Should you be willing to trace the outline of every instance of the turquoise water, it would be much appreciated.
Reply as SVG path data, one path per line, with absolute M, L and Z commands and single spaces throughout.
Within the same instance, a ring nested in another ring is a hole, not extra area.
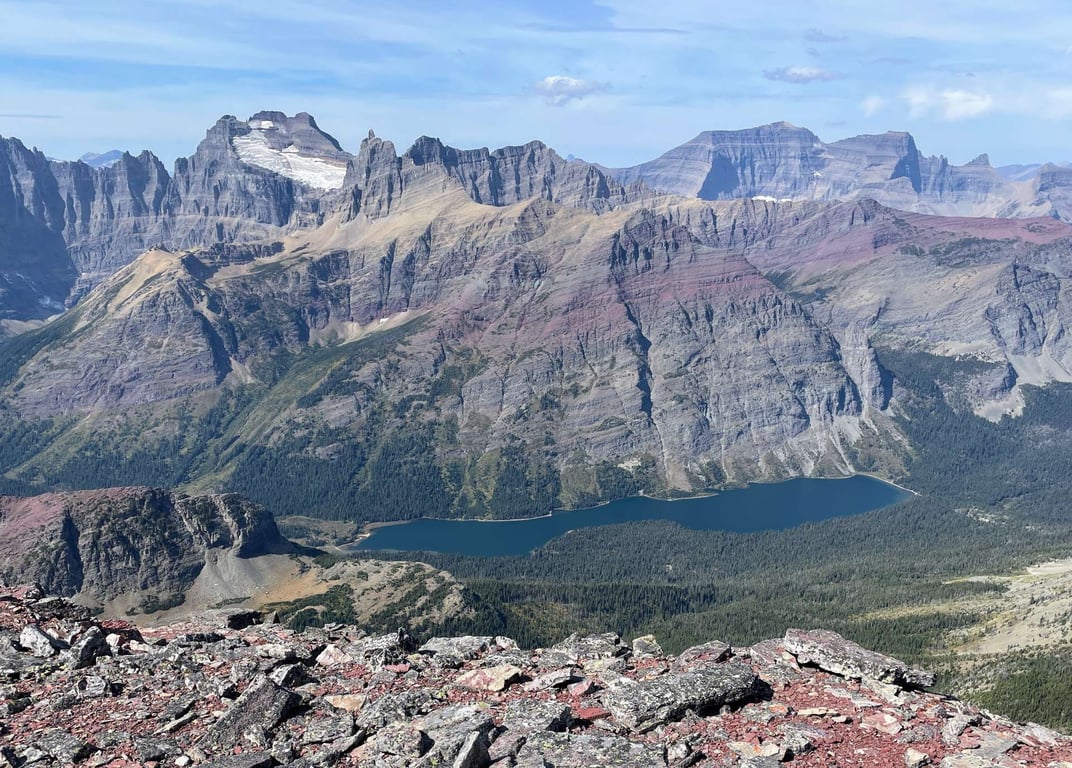
M 652 520 L 669 520 L 691 529 L 742 532 L 788 529 L 805 523 L 858 514 L 894 504 L 911 495 L 899 488 L 866 476 L 854 476 L 846 479 L 795 479 L 779 483 L 751 485 L 745 488 L 724 491 L 713 496 L 672 501 L 635 497 L 619 500 L 594 508 L 557 512 L 550 516 L 522 520 L 494 522 L 422 519 L 376 529 L 371 536 L 350 548 L 357 550 L 426 551 L 482 556 L 508 556 L 525 554 L 570 530 L 601 525 Z

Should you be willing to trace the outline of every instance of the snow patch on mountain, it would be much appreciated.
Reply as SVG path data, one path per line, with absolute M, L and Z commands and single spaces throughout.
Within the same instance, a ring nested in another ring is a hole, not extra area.
M 109 167 L 120 161 L 124 153 L 122 150 L 115 149 L 102 153 L 87 152 L 79 158 L 80 161 L 94 168 L 102 168 Z
M 232 143 L 241 160 L 246 164 L 272 171 L 313 188 L 324 190 L 338 189 L 342 187 L 346 171 L 346 163 L 303 155 L 293 145 L 280 150 L 271 147 L 261 128 L 271 121 L 261 121 L 260 127 L 243 136 L 237 136 L 232 139 Z

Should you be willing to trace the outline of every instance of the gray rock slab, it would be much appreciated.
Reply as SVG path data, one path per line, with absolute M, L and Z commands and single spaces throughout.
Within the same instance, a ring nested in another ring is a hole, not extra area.
M 515 766 L 519 768 L 651 768 L 667 765 L 663 748 L 656 746 L 632 742 L 619 736 L 609 735 L 575 734 L 545 732 L 532 735 L 518 751 Z
M 261 728 L 269 732 L 289 715 L 300 702 L 300 697 L 292 691 L 281 687 L 267 677 L 261 677 L 253 683 L 233 704 L 226 714 L 210 727 L 199 743 L 200 747 L 218 750 L 232 746 L 242 740 L 244 732 L 251 728 Z
M 864 648 L 832 631 L 788 629 L 784 639 L 785 649 L 797 657 L 800 664 L 813 664 L 826 671 L 846 677 L 857 679 L 867 678 L 907 688 L 928 687 L 934 685 L 935 677 L 933 673 L 911 667 L 902 661 Z
M 760 689 L 760 681 L 750 667 L 740 662 L 729 662 L 708 667 L 701 671 L 670 674 L 640 683 L 635 686 L 607 691 L 601 695 L 601 701 L 617 722 L 634 731 L 644 732 L 679 718 L 689 710 L 706 711 L 716 709 L 724 705 L 744 702 L 756 697 Z

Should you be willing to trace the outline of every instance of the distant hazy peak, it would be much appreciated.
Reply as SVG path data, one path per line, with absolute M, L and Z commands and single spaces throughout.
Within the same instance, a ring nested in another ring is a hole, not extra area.
M 88 152 L 82 155 L 79 160 L 87 165 L 96 168 L 108 167 L 118 162 L 124 154 L 124 151 L 117 149 L 113 149 L 103 153 Z

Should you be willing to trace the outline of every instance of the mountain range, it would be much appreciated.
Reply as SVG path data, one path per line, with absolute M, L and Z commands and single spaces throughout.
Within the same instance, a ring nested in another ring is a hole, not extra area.
M 885 348 L 974 361 L 970 372 L 941 383 L 961 406 L 993 419 L 1023 409 L 1023 386 L 1072 380 L 1067 334 L 1071 228 L 1063 196 L 1068 169 L 1046 164 L 1009 180 L 982 158 L 962 167 L 920 153 L 908 133 L 865 136 L 824 145 L 808 131 L 782 123 L 739 132 L 711 132 L 636 168 L 613 170 L 562 157 L 540 142 L 494 150 L 458 150 L 425 136 L 404 153 L 371 133 L 351 156 L 309 116 L 261 112 L 244 121 L 225 115 L 170 173 L 149 151 L 102 168 L 48 160 L 13 138 L 0 141 L 0 309 L 9 339 L 0 362 L 0 404 L 8 446 L 0 456 L 11 491 L 137 483 L 243 492 L 284 512 L 379 519 L 432 515 L 516 516 L 641 491 L 691 490 L 752 480 L 872 470 L 895 476 L 909 448 L 894 419 L 901 392 L 881 360 Z
M 925 156 L 909 133 L 901 132 L 858 136 L 825 144 L 810 130 L 782 122 L 740 131 L 707 131 L 653 160 L 630 168 L 608 169 L 613 176 L 626 183 L 639 179 L 658 191 L 710 200 L 758 198 L 780 201 L 825 201 L 869 198 L 896 209 L 947 216 L 1030 217 L 1049 216 L 1068 221 L 1072 210 L 1069 199 L 1072 172 L 1065 163 L 993 168 L 985 154 L 962 166 L 953 165 L 943 156 Z

